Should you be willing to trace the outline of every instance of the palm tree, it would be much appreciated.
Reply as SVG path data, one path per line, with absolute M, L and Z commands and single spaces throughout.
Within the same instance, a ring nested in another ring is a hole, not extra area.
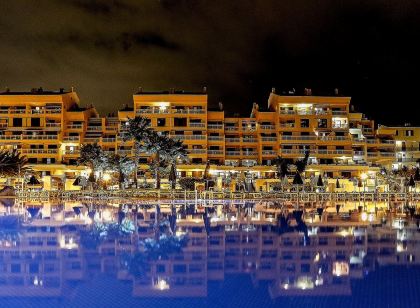
M 277 169 L 277 173 L 279 178 L 282 179 L 289 173 L 289 164 L 286 159 L 283 158 L 279 156 L 274 160 L 274 164 L 276 165 Z
M 89 177 L 89 182 L 95 182 L 95 171 L 99 170 L 104 166 L 106 162 L 106 158 L 101 147 L 96 143 L 92 144 L 82 144 L 80 151 L 80 156 L 77 161 L 77 165 L 83 165 L 89 167 L 91 170 Z
M 107 157 L 107 168 L 108 168 L 114 172 L 118 172 L 118 179 L 119 185 L 121 190 L 122 189 L 124 188 L 124 183 L 128 175 L 132 173 L 135 169 L 135 162 L 131 159 L 126 156 L 121 156 L 117 154 L 112 154 Z
M 135 162 L 134 160 L 135 165 L 135 169 L 134 176 L 135 187 L 138 188 L 138 181 L 137 174 L 138 168 L 139 156 L 142 151 L 142 144 L 146 143 L 152 131 L 150 127 L 150 120 L 139 116 L 135 116 L 137 117 L 128 120 L 127 125 L 127 130 L 122 136 L 124 141 L 130 140 L 134 140 Z
M 305 155 L 303 159 L 300 159 L 295 162 L 296 169 L 296 173 L 294 178 L 293 180 L 293 184 L 298 185 L 303 185 L 304 183 L 302 178 L 302 174 L 305 170 L 308 162 L 309 156 L 309 150 L 305 151 Z
M 22 156 L 17 150 L 0 150 L 0 176 L 4 177 L 8 177 L 21 176 L 22 172 L 26 172 L 31 169 L 27 166 L 28 162 L 26 156 Z
M 183 141 L 175 140 L 168 138 L 168 142 L 165 153 L 164 154 L 164 159 L 169 161 L 170 165 L 170 179 L 172 189 L 176 189 L 176 167 L 177 161 L 187 161 L 188 159 L 188 154 L 182 142 Z
M 150 131 L 149 136 L 144 141 L 143 147 L 145 151 L 149 153 L 154 156 L 153 164 L 155 165 L 154 171 L 155 175 L 155 184 L 156 189 L 160 189 L 160 185 L 161 181 L 160 176 L 160 168 L 164 166 L 167 161 L 170 151 L 169 151 L 171 144 L 171 140 L 169 137 L 160 134 L 154 131 Z

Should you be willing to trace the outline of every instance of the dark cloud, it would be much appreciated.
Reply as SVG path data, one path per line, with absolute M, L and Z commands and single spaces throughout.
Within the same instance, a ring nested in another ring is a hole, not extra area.
M 101 112 L 111 112 L 117 106 L 130 101 L 138 86 L 152 90 L 174 87 L 192 90 L 208 86 L 211 104 L 223 101 L 228 110 L 248 111 L 254 100 L 265 106 L 272 85 L 279 89 L 312 87 L 314 93 L 330 92 L 338 86 L 344 94 L 351 95 L 358 108 L 384 123 L 410 121 L 420 124 L 414 113 L 407 115 L 406 110 L 416 106 L 417 71 L 420 66 L 419 49 L 415 43 L 420 29 L 418 18 L 419 6 L 416 1 L 402 0 L 341 1 L 337 0 L 310 1 L 244 0 L 237 1 L 213 0 L 100 0 L 90 1 L 78 0 L 64 1 L 50 0 L 30 1 L 16 0 L 0 2 L 0 8 L 3 13 L 0 19 L 0 85 L 19 90 L 35 87 L 54 88 L 75 86 L 84 104 L 94 103 Z M 394 108 L 391 116 L 377 110 L 390 103 L 405 107 Z
M 126 3 L 122 1 L 114 0 L 72 0 L 70 1 L 63 1 L 67 3 L 67 4 L 72 5 L 88 13 L 93 14 L 102 14 L 109 15 L 114 13 L 118 13 L 121 11 L 128 11 L 133 13 L 137 12 L 137 7 Z

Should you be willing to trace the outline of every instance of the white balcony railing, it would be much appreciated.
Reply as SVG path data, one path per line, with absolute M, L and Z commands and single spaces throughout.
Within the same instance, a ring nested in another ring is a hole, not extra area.
M 221 150 L 209 150 L 206 152 L 210 155 L 223 155 L 223 151 Z
M 262 155 L 273 156 L 273 155 L 277 155 L 277 152 L 273 150 L 263 150 L 262 153 Z
M 174 139 L 183 140 L 206 140 L 206 135 L 171 135 L 170 137 Z
M 207 127 L 209 129 L 223 129 L 223 124 L 208 124 Z
M 58 149 L 23 149 L 21 150 L 22 154 L 58 154 Z
M 231 143 L 240 142 L 240 138 L 225 138 L 225 140 L 227 143 Z
M 190 127 L 204 128 L 205 127 L 205 123 L 191 123 L 190 121 L 189 126 Z
M 23 135 L 22 138 L 24 140 L 57 140 L 58 138 L 58 136 L 56 135 Z
M 207 150 L 205 149 L 189 149 L 187 150 L 189 154 L 206 154 L 207 152 Z
M 83 125 L 81 124 L 69 124 L 68 126 L 67 124 L 67 129 L 82 129 L 83 127 Z
M 277 141 L 277 137 L 270 137 L 265 136 L 261 137 L 261 140 L 264 141 L 275 142 Z

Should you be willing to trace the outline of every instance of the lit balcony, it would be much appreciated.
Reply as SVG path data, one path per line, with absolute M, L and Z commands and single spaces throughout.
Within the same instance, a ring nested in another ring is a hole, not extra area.
M 222 156 L 223 154 L 223 150 L 209 150 L 207 151 L 208 155 L 215 155 Z
M 216 130 L 223 129 L 223 124 L 208 124 L 207 127 L 210 130 Z
M 263 156 L 276 156 L 277 154 L 277 152 L 273 150 L 263 150 L 262 153 Z

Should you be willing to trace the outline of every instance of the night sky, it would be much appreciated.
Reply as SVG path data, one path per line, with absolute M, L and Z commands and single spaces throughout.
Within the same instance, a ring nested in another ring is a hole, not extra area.
M 270 89 L 275 86 L 278 91 L 294 88 L 300 93 L 304 87 L 312 88 L 314 94 L 332 93 L 334 88 L 339 88 L 341 94 L 352 96 L 356 108 L 382 124 L 401 124 L 405 122 L 420 125 L 420 118 L 415 108 L 419 106 L 420 79 L 419 75 L 420 1 L 398 0 L 341 1 L 337 0 L 306 1 L 252 0 L 142 0 L 46 0 L 30 1 L 0 1 L 0 87 L 15 90 L 27 90 L 33 87 L 42 87 L 46 89 L 75 86 L 84 106 L 93 103 L 102 114 L 115 111 L 116 107 L 132 101 L 131 96 L 140 86 L 146 91 L 174 88 L 188 90 L 199 90 L 205 85 L 208 89 L 210 104 L 214 106 L 221 100 L 227 110 L 248 114 L 254 101 L 265 107 Z

